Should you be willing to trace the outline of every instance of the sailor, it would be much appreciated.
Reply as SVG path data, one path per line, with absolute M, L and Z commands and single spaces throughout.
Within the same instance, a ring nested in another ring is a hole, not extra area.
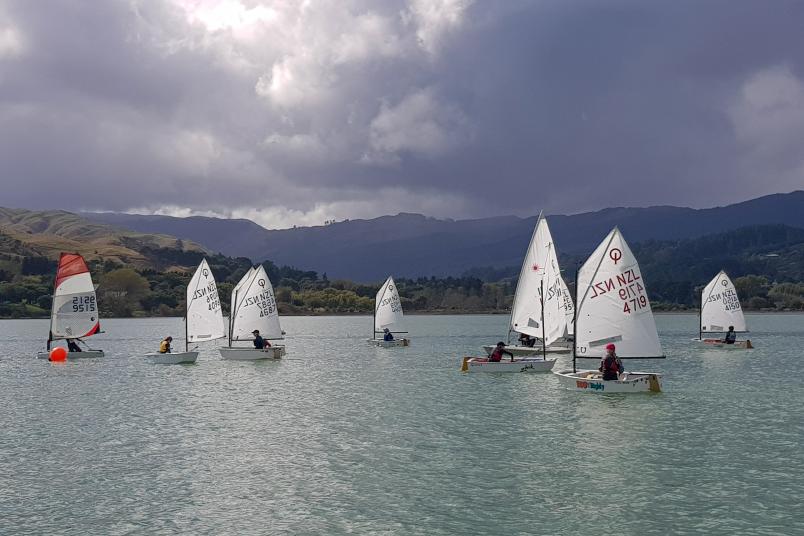
M 611 343 L 606 346 L 606 356 L 602 359 L 599 371 L 603 373 L 603 380 L 606 381 L 619 379 L 619 373 L 623 372 L 622 363 L 615 353 L 615 345 Z
M 270 343 L 268 341 L 261 337 L 259 330 L 255 329 L 252 333 L 255 337 L 253 342 L 255 349 L 259 349 L 262 350 L 271 347 Z
M 536 339 L 528 335 L 529 334 L 522 333 L 519 337 L 519 341 L 522 346 L 529 347 L 534 347 L 535 345 Z
M 386 341 L 393 341 L 394 337 L 389 328 L 385 327 L 383 331 L 384 335 L 383 336 L 383 340 Z
M 489 362 L 500 362 L 502 359 L 504 353 L 510 356 L 512 363 L 514 359 L 514 355 L 510 352 L 505 349 L 506 344 L 501 341 L 497 343 L 496 347 L 490 355 L 489 358 Z
M 172 340 L 173 340 L 171 336 L 169 336 L 162 340 L 160 344 L 159 353 L 171 353 L 171 344 Z
M 726 344 L 734 344 L 736 340 L 736 333 L 733 326 L 729 326 L 728 331 L 725 335 L 725 337 L 722 342 Z
M 74 339 L 69 339 L 68 337 L 67 342 L 68 352 L 82 352 L 80 346 L 76 343 Z

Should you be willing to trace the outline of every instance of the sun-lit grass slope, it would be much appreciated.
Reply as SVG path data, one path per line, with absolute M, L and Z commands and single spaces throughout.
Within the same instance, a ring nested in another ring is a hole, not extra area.
M 56 260 L 61 252 L 78 252 L 88 260 L 109 260 L 142 268 L 158 268 L 166 263 L 182 265 L 179 253 L 205 251 L 202 247 L 193 242 L 159 234 L 140 233 L 109 225 L 89 221 L 77 215 L 63 211 L 33 211 L 21 209 L 0 208 L 0 254 L 26 256 L 37 255 Z

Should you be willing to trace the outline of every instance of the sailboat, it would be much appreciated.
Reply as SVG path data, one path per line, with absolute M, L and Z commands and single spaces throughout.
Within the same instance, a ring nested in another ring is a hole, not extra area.
M 616 344 L 616 353 L 620 359 L 645 359 L 664 358 L 645 286 L 638 263 L 619 230 L 614 228 L 578 271 L 576 279 L 576 293 L 575 338 L 572 349 L 573 357 L 573 369 L 555 372 L 563 386 L 572 390 L 612 393 L 661 392 L 661 374 L 649 372 L 627 372 L 620 374 L 618 380 L 603 380 L 599 370 L 576 370 L 576 360 L 582 358 L 599 360 L 603 357 L 607 344 Z
M 507 345 L 506 350 L 516 355 L 531 355 L 540 351 L 547 353 L 566 353 L 570 351 L 568 345 L 561 343 L 572 337 L 571 319 L 574 315 L 574 307 L 567 288 L 560 274 L 552 236 L 546 219 L 540 214 L 529 244 L 520 273 L 515 294 L 509 324 L 508 343 L 512 332 L 526 335 L 543 340 L 543 330 L 541 326 L 542 307 L 539 295 L 548 260 L 548 256 L 552 253 L 555 264 L 555 288 L 547 287 L 548 291 L 563 298 L 560 302 L 566 319 L 562 324 L 564 333 L 547 345 L 543 344 L 537 346 Z M 495 345 L 484 345 L 484 350 L 489 354 L 494 350 Z
M 529 348 L 531 354 L 542 350 L 540 355 L 528 355 L 492 362 L 488 358 L 464 357 L 461 368 L 462 372 L 549 372 L 556 362 L 556 358 L 547 358 L 547 348 L 556 341 L 565 336 L 567 332 L 567 318 L 565 314 L 566 300 L 571 303 L 568 293 L 562 289 L 563 282 L 554 249 L 551 243 L 548 249 L 542 276 L 538 289 L 538 297 L 540 316 L 538 323 L 541 329 L 539 335 L 541 342 L 541 348 Z
M 203 342 L 222 338 L 226 336 L 221 307 L 215 280 L 206 259 L 202 259 L 186 289 L 185 348 L 184 352 L 161 353 L 157 352 L 145 354 L 147 358 L 157 364 L 171 364 L 192 363 L 196 362 L 199 352 L 195 349 L 191 351 L 189 347 L 190 343 Z
M 47 343 L 47 351 L 37 353 L 38 359 L 48 359 L 52 341 L 70 339 L 79 341 L 100 332 L 98 309 L 95 290 L 89 270 L 82 256 L 78 254 L 61 253 L 59 261 L 54 286 L 49 335 Z M 103 350 L 87 349 L 79 352 L 68 351 L 67 359 L 84 358 L 95 358 L 104 356 Z
M 389 341 L 384 340 L 383 336 L 385 327 L 390 330 L 390 326 L 397 324 L 402 320 L 403 314 L 401 302 L 396 285 L 392 277 L 389 276 L 376 295 L 375 300 L 373 331 L 372 338 L 366 340 L 374 345 L 384 347 L 409 346 L 410 342 L 409 338 L 395 338 Z M 391 331 L 392 334 L 407 334 L 407 332 L 397 331 Z
M 699 337 L 692 340 L 712 347 L 734 349 L 749 349 L 754 348 L 750 340 L 736 341 L 732 344 L 725 344 L 722 338 L 704 338 L 703 334 L 726 333 L 730 325 L 736 333 L 744 333 L 748 332 L 745 319 L 735 286 L 725 271 L 721 271 L 709 283 L 702 292 L 699 320 Z
M 252 267 L 232 290 L 228 337 L 228 346 L 219 348 L 222 358 L 229 360 L 248 360 L 280 359 L 285 353 L 285 346 L 275 345 L 258 350 L 252 346 L 235 346 L 234 343 L 240 341 L 250 341 L 254 339 L 253 331 L 258 330 L 261 336 L 267 340 L 283 339 L 283 333 L 280 325 L 277 305 L 272 285 L 263 266 L 259 264 L 257 268 Z

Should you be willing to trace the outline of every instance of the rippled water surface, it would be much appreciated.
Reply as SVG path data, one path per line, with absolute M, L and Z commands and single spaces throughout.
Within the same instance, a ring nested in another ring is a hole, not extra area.
M 508 319 L 502 316 L 408 316 L 405 320 L 414 340 L 409 348 L 379 349 L 366 345 L 370 317 L 283 318 L 289 355 L 282 362 L 222 362 L 214 343 L 204 345 L 196 366 L 159 366 L 142 359 L 166 334 L 182 335 L 181 319 L 107 320 L 91 344 L 107 351 L 107 358 L 53 364 L 33 358 L 47 332 L 47 321 L 0 321 L 0 534 L 401 534 L 804 534 L 804 386 L 804 315 L 758 315 L 749 317 L 754 351 L 701 350 L 690 344 L 698 318 L 690 314 L 657 317 L 667 360 L 639 362 L 639 368 L 663 371 L 665 392 L 657 395 L 600 395 L 562 391 L 553 375 L 469 375 L 458 372 L 461 355 L 477 354 L 480 344 L 498 341 Z

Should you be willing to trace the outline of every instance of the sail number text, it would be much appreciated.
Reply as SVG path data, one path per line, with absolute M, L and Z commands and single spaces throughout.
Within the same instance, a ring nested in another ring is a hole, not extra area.
M 195 290 L 193 300 L 198 299 L 205 298 L 208 306 L 208 310 L 213 311 L 220 309 L 220 303 L 216 286 L 213 281 L 205 287 Z
M 724 309 L 727 311 L 734 311 L 741 310 L 739 299 L 734 289 L 728 289 L 716 294 L 709 295 L 708 302 L 715 302 L 722 301 Z
M 623 312 L 627 314 L 638 312 L 649 307 L 649 302 L 646 295 L 645 288 L 641 280 L 641 275 L 633 269 L 628 269 L 615 277 L 609 278 L 604 281 L 593 283 L 591 299 L 615 292 L 623 304 Z
M 89 296 L 78 296 L 72 298 L 72 312 L 96 312 L 96 298 L 93 294 Z

